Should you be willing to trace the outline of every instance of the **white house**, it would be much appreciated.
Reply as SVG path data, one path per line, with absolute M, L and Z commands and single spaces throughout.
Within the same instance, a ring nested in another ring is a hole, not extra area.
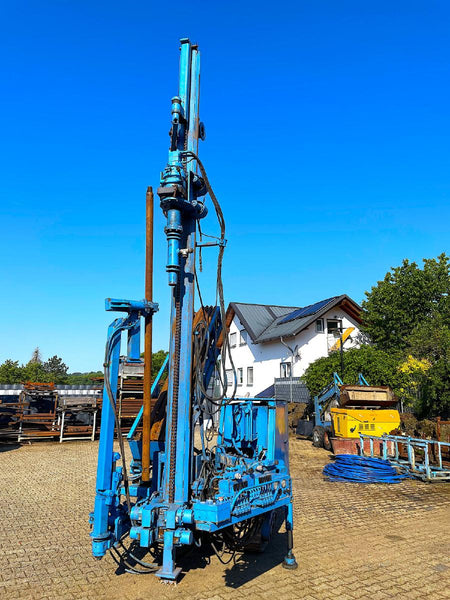
M 326 299 L 302 308 L 231 302 L 228 308 L 229 336 L 232 357 L 237 377 L 237 395 L 243 397 L 253 397 L 273 384 L 275 378 L 300 377 L 312 362 L 340 348 L 341 339 L 345 350 L 358 344 L 358 337 L 361 320 L 361 307 L 345 294 Z M 226 364 L 229 389 L 234 385 L 230 360 Z

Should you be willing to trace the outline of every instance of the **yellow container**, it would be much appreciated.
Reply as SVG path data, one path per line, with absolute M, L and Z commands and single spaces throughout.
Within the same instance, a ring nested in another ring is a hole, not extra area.
M 352 438 L 358 438 L 360 433 L 368 434 L 380 437 L 384 434 L 388 434 L 393 430 L 400 426 L 400 416 L 398 410 L 388 409 L 357 409 L 332 408 L 331 413 L 334 435 L 337 437 Z

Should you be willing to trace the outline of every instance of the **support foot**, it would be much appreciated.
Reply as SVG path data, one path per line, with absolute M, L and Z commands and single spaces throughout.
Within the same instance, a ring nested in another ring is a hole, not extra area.
M 289 551 L 282 564 L 282 567 L 289 570 L 294 570 L 298 568 L 298 564 L 296 561 L 295 557 L 292 552 L 293 551 Z
M 175 567 L 174 530 L 166 529 L 164 533 L 163 565 L 155 574 L 161 581 L 171 583 L 177 580 L 181 572 L 181 567 Z
M 176 584 L 179 576 L 182 570 L 180 566 L 170 571 L 165 571 L 164 568 L 159 569 L 155 574 L 159 578 L 162 583 L 171 584 Z

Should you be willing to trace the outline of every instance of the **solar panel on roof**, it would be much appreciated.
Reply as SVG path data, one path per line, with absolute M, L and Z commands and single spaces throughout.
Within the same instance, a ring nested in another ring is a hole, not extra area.
M 278 324 L 287 323 L 296 319 L 306 317 L 314 314 L 320 310 L 330 302 L 334 298 L 329 298 L 313 304 L 296 310 L 290 313 L 283 318 Z

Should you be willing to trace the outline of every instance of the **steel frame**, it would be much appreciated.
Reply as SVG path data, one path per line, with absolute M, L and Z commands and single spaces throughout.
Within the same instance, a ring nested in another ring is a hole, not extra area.
M 360 455 L 374 457 L 381 455 L 382 458 L 390 461 L 392 465 L 402 468 L 414 476 L 427 481 L 450 480 L 450 466 L 443 465 L 442 451 L 445 447 L 448 453 L 450 450 L 450 443 L 403 436 L 387 435 L 379 437 L 364 434 L 360 434 Z M 402 457 L 401 445 L 406 449 L 407 457 L 406 459 Z M 417 459 L 417 450 L 424 456 L 422 461 Z M 374 440 L 379 446 L 380 451 L 378 454 L 374 448 Z M 431 459 L 434 453 L 434 461 Z

